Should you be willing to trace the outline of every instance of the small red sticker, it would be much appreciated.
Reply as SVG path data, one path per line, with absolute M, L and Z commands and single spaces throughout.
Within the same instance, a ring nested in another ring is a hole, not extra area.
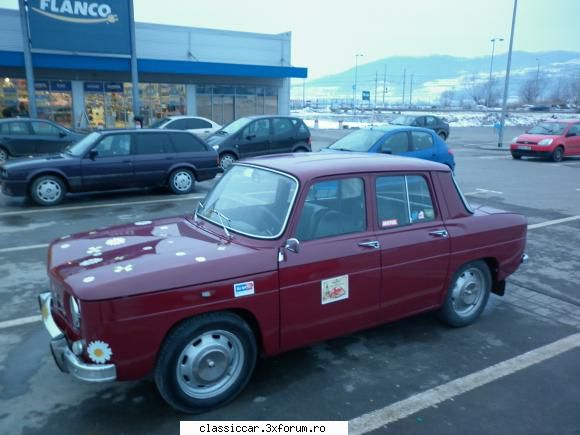
M 383 227 L 395 226 L 398 225 L 398 220 L 396 219 L 391 219 L 387 220 L 382 220 L 381 225 Z

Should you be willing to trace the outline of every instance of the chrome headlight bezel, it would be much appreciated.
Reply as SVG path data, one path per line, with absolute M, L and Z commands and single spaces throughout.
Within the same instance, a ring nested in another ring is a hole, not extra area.
M 70 311 L 73 324 L 73 325 L 77 330 L 80 329 L 81 323 L 81 306 L 80 302 L 76 297 L 72 296 L 70 296 L 69 303 Z

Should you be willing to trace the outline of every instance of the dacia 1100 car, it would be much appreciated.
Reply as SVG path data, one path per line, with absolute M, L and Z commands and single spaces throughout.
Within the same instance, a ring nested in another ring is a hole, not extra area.
M 191 215 L 147 221 L 62 237 L 50 245 L 48 261 L 51 290 L 40 295 L 41 314 L 52 338 L 50 343 L 56 364 L 63 371 L 89 382 L 136 380 L 152 373 L 161 396 L 173 407 L 184 412 L 197 412 L 220 405 L 234 398 L 247 385 L 259 355 L 271 355 L 429 310 L 437 310 L 444 321 L 454 327 L 469 325 L 481 315 L 491 292 L 504 294 L 506 278 L 524 261 L 527 226 L 524 216 L 490 208 L 470 209 L 447 166 L 417 159 L 364 154 L 298 153 L 253 159 L 233 164 Z

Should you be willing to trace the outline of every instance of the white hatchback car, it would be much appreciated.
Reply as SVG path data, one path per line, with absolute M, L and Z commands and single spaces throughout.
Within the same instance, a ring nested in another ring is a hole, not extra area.
M 221 128 L 221 126 L 213 121 L 206 118 L 194 116 L 171 116 L 161 119 L 152 124 L 150 128 L 185 130 L 190 132 L 205 140 L 209 136 Z

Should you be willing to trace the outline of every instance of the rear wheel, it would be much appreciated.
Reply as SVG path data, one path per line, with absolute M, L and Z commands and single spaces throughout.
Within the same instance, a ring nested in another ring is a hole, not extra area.
M 554 162 L 560 162 L 563 160 L 564 154 L 564 149 L 562 146 L 558 146 L 553 152 L 551 156 L 551 160 Z
M 447 139 L 447 135 L 443 132 L 439 132 L 438 135 L 441 139 L 445 141 Z
M 513 159 L 519 160 L 523 157 L 520 155 L 512 153 L 511 155 Z
M 440 318 L 449 325 L 455 327 L 460 327 L 469 325 L 476 321 L 485 307 L 489 298 L 492 284 L 491 274 L 487 264 L 483 261 L 479 260 L 466 264 L 459 269 L 453 278 L 444 303 L 440 310 Z
M 4 148 L 0 147 L 0 163 L 2 163 L 8 160 L 8 152 Z
M 66 193 L 66 187 L 64 182 L 58 176 L 46 175 L 45 176 L 41 176 L 35 179 L 30 189 L 30 195 L 34 202 L 43 206 L 48 206 L 55 205 L 61 202 Z
M 226 169 L 234 163 L 237 159 L 234 154 L 228 153 L 224 153 L 220 155 L 219 164 L 220 162 L 220 167 L 224 170 Z
M 194 190 L 195 178 L 191 170 L 183 168 L 173 170 L 169 178 L 169 185 L 172 191 L 177 194 L 184 194 L 189 193 Z
M 248 382 L 254 369 L 257 356 L 257 346 L 253 332 L 245 321 L 233 313 L 212 313 L 189 319 L 172 331 L 165 341 L 160 352 L 155 371 L 155 381 L 161 395 L 171 406 L 185 413 L 201 412 L 228 402 L 241 392 Z

